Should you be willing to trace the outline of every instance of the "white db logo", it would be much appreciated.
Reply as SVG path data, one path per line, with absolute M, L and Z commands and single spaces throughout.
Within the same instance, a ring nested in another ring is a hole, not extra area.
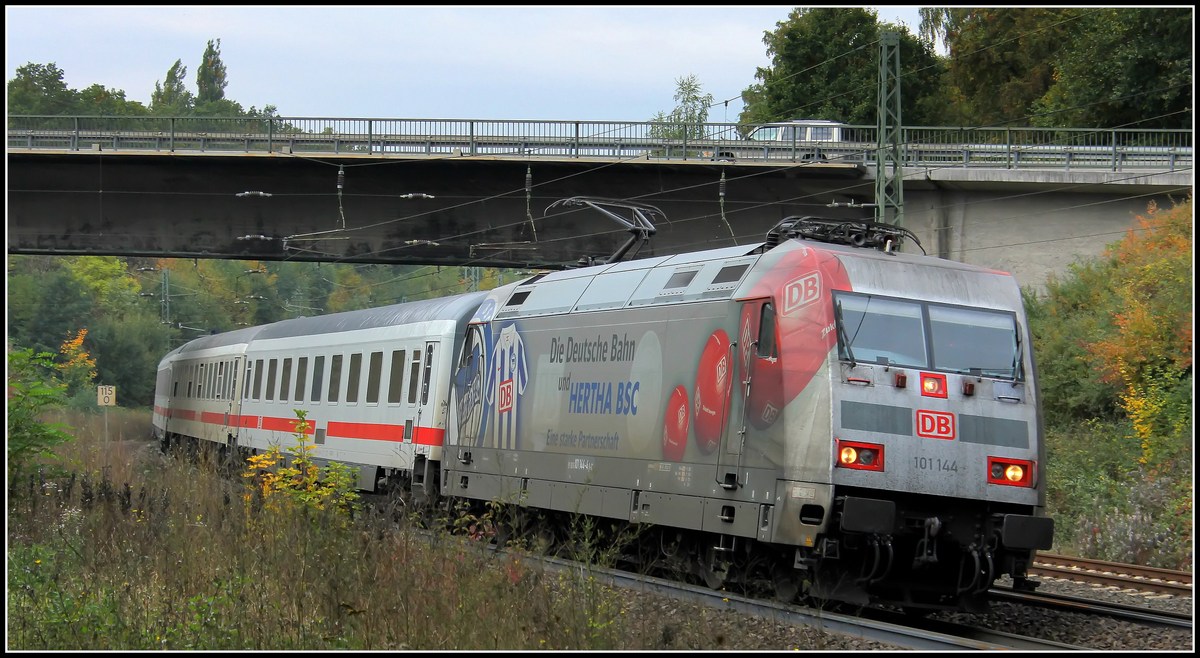
M 786 284 L 784 291 L 785 297 L 782 313 L 788 315 L 818 299 L 820 295 L 821 286 L 819 273 L 813 272 L 790 282 Z

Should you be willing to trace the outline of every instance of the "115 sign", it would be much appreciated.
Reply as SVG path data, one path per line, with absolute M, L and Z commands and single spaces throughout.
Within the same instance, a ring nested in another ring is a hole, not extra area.
M 101 385 L 97 387 L 97 402 L 98 406 L 116 406 L 116 387 L 112 385 Z

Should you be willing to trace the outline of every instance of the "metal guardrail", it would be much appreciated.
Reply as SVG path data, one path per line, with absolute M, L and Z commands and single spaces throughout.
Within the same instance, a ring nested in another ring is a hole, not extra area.
M 877 127 L 848 125 L 841 129 L 842 141 L 793 143 L 752 141 L 742 138 L 759 124 L 710 123 L 687 125 L 643 122 L 339 118 L 90 117 L 9 115 L 7 149 L 225 152 L 405 156 L 480 156 L 559 159 L 577 158 L 709 161 L 728 160 L 744 163 L 803 162 L 813 160 L 875 165 Z M 1192 130 L 1180 130 L 906 127 L 901 129 L 903 166 L 1178 171 L 1192 168 Z

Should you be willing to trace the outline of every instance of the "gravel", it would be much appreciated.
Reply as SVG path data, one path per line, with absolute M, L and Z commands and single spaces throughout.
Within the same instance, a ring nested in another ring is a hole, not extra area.
M 798 650 L 857 651 L 896 651 L 904 648 L 887 644 L 815 629 L 776 619 L 766 619 L 727 610 L 717 610 L 646 594 L 631 602 L 630 612 L 661 626 L 661 641 L 655 646 L 629 647 L 643 649 L 743 650 L 760 651 Z M 1039 607 L 996 602 L 989 613 L 978 615 L 945 612 L 932 614 L 929 618 L 987 627 L 991 629 L 1032 636 L 1096 650 L 1159 651 L 1191 651 L 1195 648 L 1192 630 L 1159 628 L 1082 613 L 1059 612 Z M 1042 584 L 1037 591 L 1119 603 L 1155 610 L 1193 613 L 1192 596 L 1178 596 L 1083 584 L 1055 578 L 1036 577 Z M 997 582 L 1001 587 L 1009 584 L 1006 578 Z

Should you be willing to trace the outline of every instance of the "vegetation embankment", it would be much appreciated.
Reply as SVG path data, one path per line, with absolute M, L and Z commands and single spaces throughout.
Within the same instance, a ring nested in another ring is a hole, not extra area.
M 471 541 L 446 529 L 423 530 L 394 509 L 358 506 L 346 480 L 306 462 L 304 445 L 293 447 L 286 468 L 280 452 L 264 453 L 247 463 L 240 479 L 203 455 L 195 461 L 158 453 L 145 411 L 116 410 L 108 417 L 74 411 L 52 414 L 48 420 L 74 424 L 76 440 L 54 446 L 55 459 L 9 472 L 8 645 L 10 649 L 142 649 L 271 650 L 330 649 L 407 650 L 523 649 L 580 650 L 746 648 L 753 638 L 729 637 L 716 621 L 735 613 L 727 610 L 702 610 L 695 618 L 670 618 L 642 609 L 648 599 L 604 586 L 585 572 L 552 572 L 538 566 L 518 541 L 503 555 L 487 549 L 489 532 L 475 532 Z M 610 545 L 585 524 L 571 535 L 600 562 Z M 801 649 L 821 649 L 826 636 L 813 630 Z M 489 528 L 487 512 L 456 524 Z

